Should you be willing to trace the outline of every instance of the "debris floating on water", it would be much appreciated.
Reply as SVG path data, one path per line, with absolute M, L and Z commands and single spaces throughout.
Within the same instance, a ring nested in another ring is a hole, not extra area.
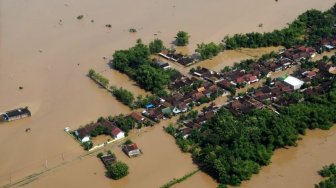
M 80 15 L 76 17 L 78 18 L 76 19 L 80 20 L 84 18 L 84 15 Z

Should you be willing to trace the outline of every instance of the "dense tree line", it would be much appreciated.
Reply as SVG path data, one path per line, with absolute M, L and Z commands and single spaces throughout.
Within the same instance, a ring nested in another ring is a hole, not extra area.
M 335 10 L 335 6 L 328 11 L 324 12 L 316 10 L 309 10 L 302 14 L 294 21 L 285 28 L 280 30 L 274 30 L 273 32 L 259 33 L 255 32 L 243 34 L 236 34 L 232 36 L 226 36 L 223 41 L 226 49 L 235 49 L 244 47 L 249 48 L 254 48 L 272 46 L 277 46 L 281 45 L 286 47 L 290 47 L 294 45 L 300 44 L 304 44 L 313 45 L 318 39 L 323 38 L 334 36 L 336 33 L 336 29 L 334 25 L 336 18 Z
M 229 110 L 222 108 L 215 117 L 203 125 L 201 129 L 193 131 L 187 140 L 177 136 L 177 143 L 183 151 L 192 152 L 194 160 L 200 167 L 204 171 L 208 173 L 218 180 L 221 184 L 239 185 L 241 181 L 248 180 L 254 174 L 259 172 L 260 167 L 269 164 L 272 154 L 275 149 L 289 146 L 295 146 L 300 134 L 305 134 L 305 130 L 318 128 L 323 129 L 329 129 L 336 121 L 336 88 L 334 83 L 333 88 L 326 95 L 307 97 L 304 102 L 279 109 L 280 114 L 277 114 L 270 110 L 266 109 L 255 110 L 248 114 L 237 116 L 233 115 Z
M 168 83 L 169 83 L 169 79 L 172 73 L 172 70 L 163 70 L 155 66 L 150 59 L 150 52 L 149 47 L 145 45 L 138 41 L 138 43 L 133 47 L 126 50 L 119 50 L 114 53 L 112 62 L 115 69 L 126 74 L 136 81 L 140 86 L 146 90 L 153 92 L 153 93 L 161 96 L 166 94 L 165 89 Z
M 334 164 L 332 164 L 328 166 L 324 166 L 322 170 L 319 171 L 319 174 L 325 179 L 318 184 L 314 186 L 316 187 L 314 188 L 335 188 L 336 186 L 336 165 Z
M 97 82 L 104 87 L 107 88 L 109 83 L 109 80 L 100 74 L 96 72 L 94 71 L 96 70 L 90 69 L 88 73 L 88 75 L 89 77 Z

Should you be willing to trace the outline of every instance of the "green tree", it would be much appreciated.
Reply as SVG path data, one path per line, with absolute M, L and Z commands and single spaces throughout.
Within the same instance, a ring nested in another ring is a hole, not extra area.
M 206 60 L 204 59 L 209 59 L 215 56 L 221 51 L 221 47 L 220 46 L 215 44 L 216 43 L 210 42 L 212 43 L 206 44 L 202 43 L 197 45 L 197 49 L 195 51 L 200 54 L 201 58 L 201 59 Z
M 128 175 L 129 173 L 129 167 L 125 163 L 118 161 L 120 162 L 117 162 L 107 167 L 108 175 L 113 179 L 117 180 L 122 178 Z
M 131 107 L 133 106 L 134 99 L 134 95 L 129 91 L 125 89 L 124 90 L 121 86 L 119 89 L 114 87 L 111 87 L 112 91 L 112 93 L 117 99 L 118 100 L 122 102 L 122 103 Z
M 149 43 L 149 49 L 151 54 L 153 54 L 161 52 L 165 48 L 163 44 L 162 40 L 158 39 L 155 39 L 155 40 Z
M 135 124 L 134 120 L 128 116 L 126 116 L 122 114 L 119 115 L 114 117 L 113 117 L 112 121 L 122 130 L 126 133 L 127 133 L 132 129 L 134 128 Z
M 175 36 L 176 41 L 176 45 L 179 46 L 184 46 L 188 45 L 190 36 L 189 36 L 187 32 L 183 31 L 179 31 L 177 34 L 176 38 Z

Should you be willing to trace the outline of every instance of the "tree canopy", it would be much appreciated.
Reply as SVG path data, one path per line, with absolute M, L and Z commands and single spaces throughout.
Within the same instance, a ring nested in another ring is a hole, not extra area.
M 319 184 L 315 185 L 315 188 L 335 188 L 336 186 L 336 166 L 334 163 L 328 166 L 324 166 L 323 169 L 319 171 L 319 174 L 326 179 L 322 180 Z
M 306 129 L 313 129 L 317 128 L 324 129 L 329 129 L 336 120 L 336 90 L 335 87 L 325 95 L 317 96 L 307 97 L 305 101 L 297 104 L 293 104 L 278 110 L 280 114 L 277 114 L 270 110 L 266 109 L 255 110 L 250 113 L 239 116 L 235 116 L 228 110 L 223 108 L 218 112 L 216 116 L 203 125 L 201 129 L 195 129 L 186 140 L 177 136 L 177 142 L 183 151 L 192 152 L 193 157 L 202 170 L 208 173 L 218 180 L 221 184 L 239 185 L 241 181 L 248 180 L 254 174 L 259 172 L 261 166 L 266 165 L 270 163 L 270 159 L 275 149 L 288 146 L 295 146 L 300 134 L 304 134 Z
M 119 71 L 126 74 L 137 82 L 140 86 L 146 90 L 150 91 L 157 95 L 161 96 L 166 94 L 165 88 L 169 82 L 169 80 L 172 76 L 177 74 L 177 71 L 172 69 L 163 70 L 159 67 L 155 66 L 150 59 L 150 51 L 148 47 L 139 41 L 135 46 L 126 50 L 119 50 L 114 53 L 112 63 L 114 68 Z M 155 46 L 158 44 L 151 44 Z M 159 41 L 155 43 L 160 43 Z
M 127 90 L 122 88 L 122 87 L 119 88 L 111 87 L 112 91 L 112 93 L 117 99 L 118 100 L 122 102 L 124 104 L 130 106 L 133 104 L 134 100 L 134 96 L 131 92 Z
M 221 50 L 221 46 L 218 45 L 212 42 L 208 44 L 206 44 L 202 43 L 197 45 L 197 49 L 195 51 L 199 53 L 201 57 L 202 60 L 209 59 L 217 55 Z
M 128 175 L 129 173 L 129 167 L 125 163 L 118 161 L 120 162 L 117 162 L 109 166 L 107 166 L 108 175 L 113 179 L 117 180 L 122 178 Z
M 185 46 L 189 44 L 189 39 L 190 37 L 188 33 L 184 31 L 179 31 L 177 34 L 176 38 L 175 36 L 176 41 L 176 45 L 179 46 Z
M 163 44 L 162 40 L 158 39 L 155 39 L 155 40 L 149 43 L 149 49 L 151 54 L 153 54 L 161 52 L 165 48 Z
M 306 44 L 313 45 L 318 39 L 323 38 L 334 36 L 336 33 L 336 28 L 334 27 L 334 23 L 336 18 L 335 11 L 335 6 L 327 12 L 323 12 L 316 10 L 309 10 L 302 14 L 294 21 L 285 28 L 280 30 L 274 30 L 273 32 L 259 33 L 255 32 L 243 34 L 236 34 L 232 36 L 226 36 L 223 41 L 226 49 L 248 48 L 252 48 L 272 46 L 277 46 L 281 45 L 286 47 L 290 47 L 294 45 L 301 44 Z

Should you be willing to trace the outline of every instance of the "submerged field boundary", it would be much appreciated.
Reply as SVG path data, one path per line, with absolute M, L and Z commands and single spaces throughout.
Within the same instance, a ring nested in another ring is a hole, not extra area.
M 96 149 L 87 152 L 72 159 L 59 163 L 59 164 L 40 171 L 36 171 L 36 172 L 26 176 L 18 179 L 19 180 L 14 180 L 10 183 L 2 185 L 0 185 L 0 188 L 5 188 L 20 187 L 28 184 L 35 181 L 36 180 L 41 177 L 46 176 L 62 167 L 72 163 L 78 160 L 82 160 L 84 158 L 88 156 L 96 156 L 92 154 L 95 154 L 109 146 L 111 146 L 115 144 L 117 145 L 121 143 L 124 139 L 118 139 L 120 140 L 116 140 L 109 144 L 107 144 L 99 148 L 94 148 Z M 125 137 L 125 139 L 127 138 L 131 139 L 139 134 L 136 134 L 131 136 Z M 142 131 L 142 135 L 148 131 L 152 131 L 152 129 L 150 129 L 143 132 Z M 74 138 L 72 134 L 66 133 L 70 136 Z
M 177 179 L 175 178 L 170 181 L 167 183 L 161 186 L 160 188 L 169 188 L 176 184 L 180 183 L 186 180 L 191 177 L 195 174 L 199 172 L 200 170 L 198 169 L 196 170 L 186 174 L 182 177 Z
M 0 188 L 21 187 L 19 186 L 22 186 L 28 184 L 36 180 L 40 177 L 44 175 L 48 175 L 47 173 L 51 172 L 69 164 L 78 160 L 82 160 L 82 158 L 89 156 L 90 156 L 95 153 L 105 148 L 103 147 L 99 147 L 101 148 L 96 148 L 96 149 L 87 153 L 81 155 L 73 159 L 66 161 L 63 162 L 57 165 L 46 169 L 35 173 L 33 173 L 16 181 L 14 181 L 11 183 L 4 185 L 0 186 Z M 116 144 L 121 140 L 116 140 L 118 141 L 115 141 L 108 145 L 114 144 L 114 143 Z

